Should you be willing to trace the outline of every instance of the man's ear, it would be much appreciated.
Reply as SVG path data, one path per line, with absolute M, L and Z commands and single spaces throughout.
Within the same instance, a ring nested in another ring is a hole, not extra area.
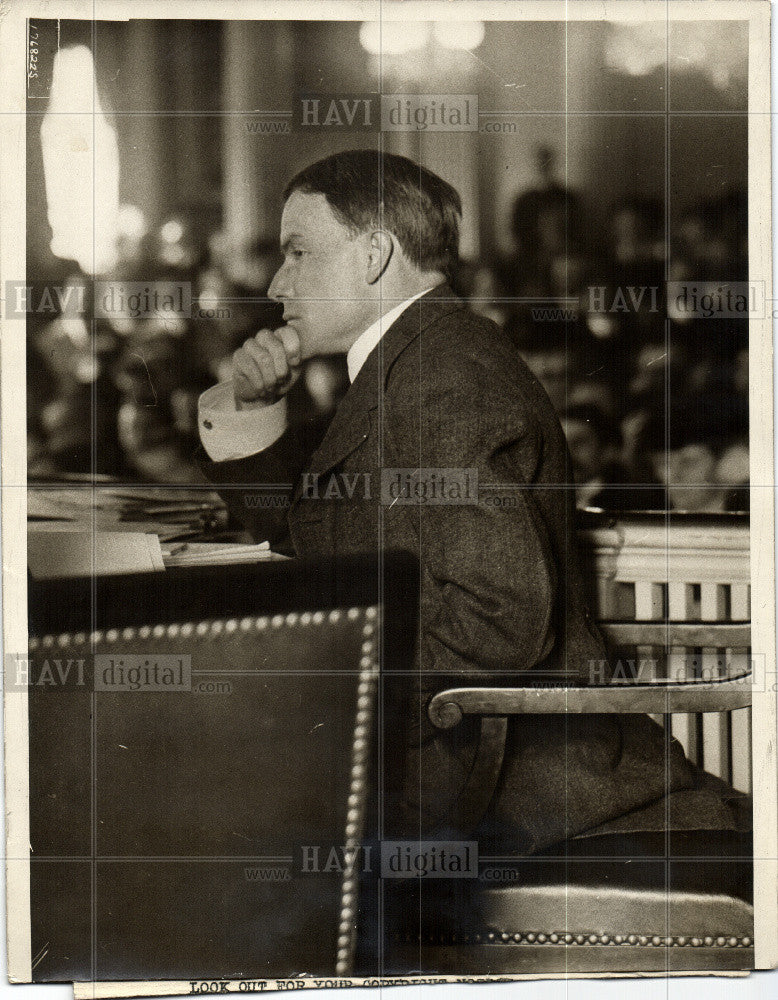
M 391 234 L 385 230 L 376 230 L 370 233 L 370 242 L 367 275 L 368 284 L 375 284 L 384 274 L 394 253 L 394 240 Z

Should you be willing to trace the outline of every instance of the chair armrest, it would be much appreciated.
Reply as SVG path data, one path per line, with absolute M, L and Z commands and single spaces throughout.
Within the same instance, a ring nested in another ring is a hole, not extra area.
M 642 645 L 727 648 L 745 648 L 751 644 L 751 621 L 733 622 L 667 622 L 661 621 L 600 621 L 599 627 L 610 644 L 618 646 Z
M 432 722 L 437 728 L 448 729 L 457 725 L 465 715 L 504 716 L 518 714 L 661 714 L 723 712 L 750 706 L 752 699 L 752 682 L 750 673 L 718 681 L 643 685 L 631 684 L 576 688 L 511 687 L 507 688 L 469 687 L 447 689 L 436 694 L 429 703 L 428 712 Z

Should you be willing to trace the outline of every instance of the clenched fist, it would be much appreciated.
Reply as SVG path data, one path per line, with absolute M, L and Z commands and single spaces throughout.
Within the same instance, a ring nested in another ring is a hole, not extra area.
M 272 405 L 289 391 L 300 375 L 301 355 L 300 339 L 296 330 L 290 326 L 285 326 L 273 331 L 264 329 L 248 340 L 233 354 L 233 382 L 236 408 L 240 410 Z

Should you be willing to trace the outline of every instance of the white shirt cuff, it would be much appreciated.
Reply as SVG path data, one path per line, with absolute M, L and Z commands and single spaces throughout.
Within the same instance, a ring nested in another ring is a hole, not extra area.
M 219 382 L 201 394 L 198 403 L 198 431 L 204 448 L 211 460 L 218 462 L 243 458 L 263 450 L 280 438 L 287 426 L 287 406 L 285 397 L 268 406 L 249 410 L 235 410 L 233 382 Z

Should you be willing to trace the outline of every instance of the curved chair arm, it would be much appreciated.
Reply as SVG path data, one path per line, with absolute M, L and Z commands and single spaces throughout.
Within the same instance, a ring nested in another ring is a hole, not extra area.
M 631 684 L 576 688 L 511 687 L 507 688 L 469 687 L 447 689 L 436 694 L 429 703 L 428 714 L 433 724 L 440 729 L 449 729 L 457 725 L 464 715 L 503 716 L 518 714 L 598 714 L 607 713 L 630 714 L 661 714 L 723 712 L 750 706 L 752 699 L 752 681 L 750 673 L 718 681 L 643 685 Z
M 496 716 L 486 715 L 481 720 L 481 729 L 477 752 L 471 770 L 463 787 L 447 818 L 447 823 L 458 831 L 472 831 L 485 814 L 493 796 L 503 764 L 507 736 L 508 716 Z

